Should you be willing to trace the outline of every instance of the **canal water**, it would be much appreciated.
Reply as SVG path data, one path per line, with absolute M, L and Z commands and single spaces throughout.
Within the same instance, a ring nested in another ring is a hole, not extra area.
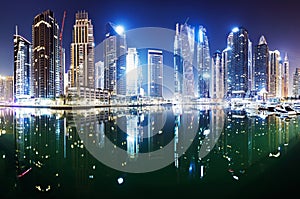
M 0 198 L 84 198 L 187 198 L 191 197 L 204 198 L 260 198 L 274 196 L 288 196 L 293 193 L 297 193 L 299 183 L 300 149 L 300 130 L 299 126 L 300 116 L 288 117 L 261 114 L 248 116 L 245 112 L 233 112 L 220 106 L 152 106 L 135 108 L 124 107 L 114 108 L 102 108 L 83 110 L 58 110 L 22 108 L 4 108 L 0 110 Z

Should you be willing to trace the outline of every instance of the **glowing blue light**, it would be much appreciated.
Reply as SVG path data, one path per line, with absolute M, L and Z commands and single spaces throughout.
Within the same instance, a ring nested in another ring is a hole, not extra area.
M 239 29 L 240 28 L 236 27 L 232 29 L 232 32 L 235 33 L 239 31 Z
M 124 27 L 119 25 L 119 26 L 116 27 L 116 32 L 120 35 L 124 33 Z
M 117 179 L 118 183 L 118 184 L 122 184 L 124 181 L 125 180 L 121 177 L 120 177 Z
M 203 41 L 203 31 L 201 30 L 199 30 L 199 39 L 202 44 Z

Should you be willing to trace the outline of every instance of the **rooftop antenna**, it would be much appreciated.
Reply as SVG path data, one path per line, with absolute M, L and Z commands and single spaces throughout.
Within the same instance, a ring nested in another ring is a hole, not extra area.
M 187 23 L 189 19 L 189 18 L 188 16 L 184 24 L 188 24 Z

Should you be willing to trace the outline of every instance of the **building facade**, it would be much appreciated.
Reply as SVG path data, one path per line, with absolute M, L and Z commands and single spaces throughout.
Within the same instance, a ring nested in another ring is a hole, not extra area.
M 246 29 L 244 28 L 234 28 L 232 31 L 229 35 L 227 40 L 232 53 L 231 60 L 231 64 L 227 66 L 229 67 L 227 68 L 228 76 L 228 95 L 231 97 L 245 97 L 248 91 L 249 80 L 248 77 L 248 72 L 249 64 L 248 59 L 249 44 L 248 33 Z
M 126 95 L 126 56 L 127 48 L 126 39 L 126 35 L 123 29 L 119 26 L 117 26 L 112 23 L 106 23 L 106 37 L 104 41 L 104 89 L 109 91 L 113 95 Z
M 292 96 L 298 98 L 300 97 L 300 68 L 296 68 L 295 71 L 295 73 L 293 75 L 293 87 Z
M 184 24 L 176 24 L 176 28 L 174 46 L 174 67 L 175 89 L 175 100 L 182 100 L 183 98 L 188 99 L 195 97 L 195 93 L 194 86 L 195 86 L 194 79 L 194 66 L 193 64 L 194 60 L 195 32 L 195 28 L 186 23 Z
M 136 96 L 138 95 L 139 87 L 138 80 L 139 82 L 139 74 L 140 74 L 138 66 L 139 66 L 138 56 L 136 48 L 128 48 L 128 52 L 126 58 L 126 95 L 129 96 Z
M 31 98 L 32 94 L 32 82 L 31 80 L 32 74 L 31 55 L 32 57 L 31 50 L 31 44 L 28 40 L 23 37 L 19 35 L 17 30 L 16 28 L 16 33 L 14 36 L 14 101 L 16 102 L 22 99 L 27 99 Z
M 62 94 L 64 89 L 60 87 L 63 80 L 63 74 L 61 74 L 60 54 L 59 43 L 59 27 L 57 21 L 54 17 L 52 10 L 47 10 L 39 14 L 35 18 L 32 27 L 32 49 L 33 58 L 32 62 L 33 66 L 33 93 L 35 98 L 53 98 L 57 97 Z
M 202 26 L 199 27 L 197 46 L 197 61 L 198 77 L 197 82 L 198 94 L 197 94 L 199 98 L 209 98 L 210 96 L 209 92 L 210 82 L 212 79 L 210 75 L 211 73 L 211 61 L 209 44 L 208 39 L 206 32 L 206 29 Z
M 162 51 L 156 50 L 148 50 L 148 92 L 147 92 L 149 97 L 163 98 L 163 55 Z
M 85 94 L 84 94 L 86 98 L 91 98 L 91 90 L 95 88 L 95 74 L 94 51 L 94 41 L 93 26 L 91 21 L 88 17 L 88 12 L 81 11 L 76 13 L 75 23 L 73 27 L 73 39 L 71 45 L 71 87 L 76 87 L 79 93 L 83 88 Z
M 254 56 L 253 60 L 254 76 L 254 92 L 257 93 L 263 90 L 269 91 L 268 90 L 268 79 L 269 59 L 269 49 L 266 40 L 264 36 L 261 36 L 259 42 L 259 44 L 254 47 Z
M 210 76 L 211 80 L 210 85 L 210 92 L 211 96 L 209 96 L 213 99 L 223 99 L 224 97 L 224 69 L 222 63 L 222 54 L 220 51 L 216 51 L 213 55 L 212 60 L 212 64 Z

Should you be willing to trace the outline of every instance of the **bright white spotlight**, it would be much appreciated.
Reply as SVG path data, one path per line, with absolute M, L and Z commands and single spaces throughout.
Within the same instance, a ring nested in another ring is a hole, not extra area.
M 233 34 L 234 33 L 239 31 L 239 29 L 240 28 L 236 27 L 232 29 Z
M 125 180 L 121 177 L 120 177 L 117 179 L 118 183 L 118 184 L 122 184 L 124 181 Z
M 124 33 L 124 27 L 119 25 L 119 26 L 116 27 L 116 32 L 120 35 Z

